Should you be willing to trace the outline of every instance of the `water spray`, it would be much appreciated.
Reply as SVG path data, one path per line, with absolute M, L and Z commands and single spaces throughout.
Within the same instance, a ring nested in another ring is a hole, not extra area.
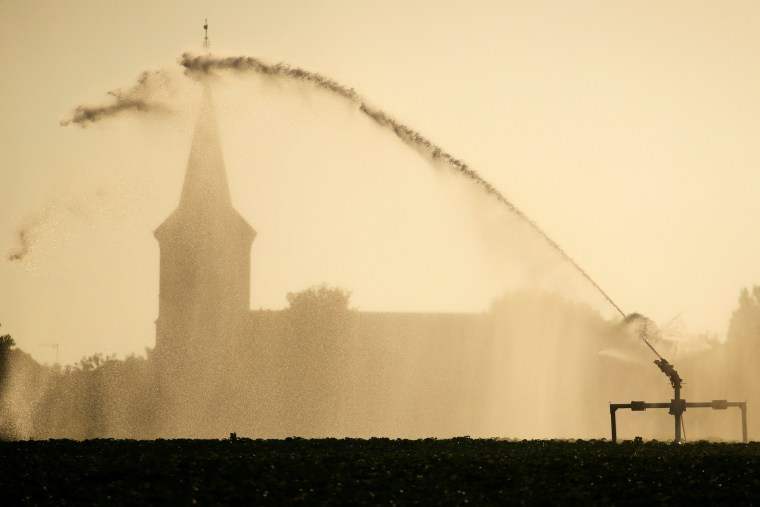
M 380 126 L 390 130 L 401 140 L 433 161 L 438 162 L 479 187 L 506 207 L 513 214 L 528 225 L 583 276 L 611 305 L 623 318 L 624 323 L 639 322 L 639 337 L 657 357 L 654 362 L 669 379 L 675 393 L 671 414 L 675 416 L 676 432 L 675 441 L 681 441 L 682 416 L 684 409 L 680 395 L 682 380 L 674 367 L 657 351 L 648 338 L 647 326 L 651 321 L 637 313 L 627 315 L 581 266 L 554 241 L 541 227 L 510 201 L 490 183 L 460 159 L 455 158 L 440 146 L 434 143 L 420 133 L 397 120 L 385 112 L 369 105 L 362 95 L 355 90 L 325 76 L 283 63 L 269 65 L 254 57 L 231 57 L 221 58 L 207 54 L 195 56 L 189 53 L 184 53 L 179 61 L 188 74 L 202 74 L 207 75 L 217 71 L 251 72 L 271 77 L 307 82 L 353 103 L 364 114 Z
M 655 363 L 669 378 L 674 388 L 680 392 L 681 380 L 674 368 L 654 347 L 647 337 L 646 323 L 651 321 L 636 313 L 627 315 L 582 267 L 553 240 L 540 226 L 509 200 L 490 183 L 460 159 L 456 158 L 417 131 L 400 122 L 384 111 L 369 105 L 365 98 L 354 89 L 322 75 L 283 63 L 268 64 L 256 58 L 244 56 L 232 57 L 217 57 L 209 54 L 197 55 L 185 52 L 179 61 L 189 75 L 208 75 L 218 71 L 249 72 L 265 76 L 309 83 L 346 100 L 358 107 L 361 112 L 380 126 L 390 130 L 402 141 L 433 161 L 465 177 L 503 205 L 513 214 L 534 230 L 553 249 L 593 286 L 620 315 L 626 323 L 640 321 L 639 337 L 658 358 Z
M 746 403 L 718 400 L 708 403 L 688 403 L 680 397 L 683 381 L 675 369 L 655 348 L 648 338 L 659 333 L 655 326 L 654 334 L 649 328 L 654 323 L 638 313 L 626 314 L 583 268 L 528 216 L 462 160 L 456 158 L 415 130 L 402 123 L 383 111 L 370 105 L 357 91 L 325 76 L 283 63 L 268 64 L 256 58 L 247 56 L 229 57 L 218 57 L 208 54 L 208 24 L 206 20 L 204 44 L 206 54 L 198 55 L 184 53 L 179 60 L 187 75 L 209 75 L 219 71 L 254 73 L 265 76 L 308 83 L 344 99 L 358 107 L 359 111 L 379 125 L 393 132 L 399 139 L 425 156 L 431 161 L 443 166 L 464 177 L 494 198 L 537 233 L 551 247 L 595 288 L 623 319 L 624 324 L 639 323 L 638 336 L 657 357 L 654 362 L 668 378 L 674 390 L 674 399 L 669 403 L 650 404 L 643 402 L 632 402 L 628 404 L 610 404 L 612 428 L 612 440 L 616 442 L 615 411 L 620 408 L 630 408 L 633 412 L 650 408 L 668 408 L 675 419 L 675 441 L 681 442 L 682 416 L 687 407 L 711 407 L 715 409 L 723 409 L 729 406 L 737 406 L 742 409 L 743 438 L 746 443 Z M 111 93 L 116 102 L 105 106 L 89 108 L 81 106 L 76 109 L 72 118 L 61 123 L 65 125 L 73 123 L 81 126 L 129 110 L 146 111 L 161 110 L 161 103 L 151 101 L 149 81 L 150 73 L 144 73 L 136 86 L 125 93 L 119 91 Z
M 675 441 L 681 442 L 683 423 L 682 415 L 687 406 L 703 406 L 699 404 L 688 404 L 680 396 L 683 381 L 673 365 L 658 352 L 648 338 L 647 326 L 652 321 L 636 313 L 627 315 L 581 266 L 568 254 L 535 222 L 510 201 L 491 184 L 460 159 L 454 157 L 417 131 L 400 122 L 385 112 L 370 105 L 356 90 L 324 76 L 282 63 L 271 65 L 252 57 L 235 57 L 219 58 L 208 54 L 197 56 L 185 52 L 179 60 L 189 74 L 199 73 L 207 75 L 220 70 L 257 73 L 266 76 L 307 82 L 347 100 L 357 106 L 360 111 L 379 125 L 390 130 L 401 140 L 434 162 L 438 162 L 458 174 L 465 177 L 509 209 L 515 215 L 528 225 L 583 276 L 611 305 L 620 315 L 625 323 L 639 322 L 639 337 L 658 358 L 653 362 L 668 378 L 674 390 L 674 398 L 668 406 L 675 419 Z M 611 404 L 611 414 L 613 418 L 613 442 L 615 438 L 614 412 Z M 746 415 L 743 415 L 744 429 L 743 435 L 746 442 Z M 723 407 L 723 400 L 717 404 Z

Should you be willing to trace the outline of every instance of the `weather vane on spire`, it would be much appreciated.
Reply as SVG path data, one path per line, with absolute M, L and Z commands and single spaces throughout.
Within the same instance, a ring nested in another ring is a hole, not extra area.
M 207 18 L 206 18 L 203 26 L 205 34 L 204 38 L 203 45 L 204 50 L 209 51 L 210 45 L 208 37 L 208 23 Z

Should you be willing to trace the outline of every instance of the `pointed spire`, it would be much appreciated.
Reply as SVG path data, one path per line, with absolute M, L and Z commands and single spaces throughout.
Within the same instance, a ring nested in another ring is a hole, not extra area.
M 219 134 L 209 84 L 204 82 L 204 89 L 186 172 L 180 203 L 180 207 L 207 208 L 220 205 L 231 207 L 230 193 L 228 184 Z

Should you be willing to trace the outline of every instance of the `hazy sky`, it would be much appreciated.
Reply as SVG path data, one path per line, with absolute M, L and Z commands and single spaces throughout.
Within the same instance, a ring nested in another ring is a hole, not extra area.
M 59 343 L 62 363 L 96 352 L 127 354 L 153 345 L 158 296 L 158 246 L 151 233 L 177 204 L 199 95 L 198 85 L 183 76 L 176 59 L 186 50 L 200 52 L 203 20 L 208 17 L 213 54 L 251 55 L 273 63 L 283 61 L 323 74 L 354 88 L 371 102 L 463 159 L 539 224 L 599 283 L 625 312 L 640 311 L 662 323 L 680 313 L 690 330 L 724 333 L 741 287 L 760 283 L 760 242 L 755 221 L 760 215 L 760 4 L 753 1 L 525 1 L 461 2 L 423 1 L 133 2 L 0 0 L 2 63 L 0 141 L 3 155 L 0 191 L 0 329 L 42 362 L 55 360 L 50 343 Z M 354 305 L 365 310 L 481 311 L 503 288 L 537 286 L 579 295 L 608 313 L 609 309 L 542 244 L 453 178 L 443 178 L 421 157 L 345 103 L 310 87 L 228 75 L 213 84 L 234 205 L 259 233 L 253 247 L 252 306 L 283 308 L 286 294 L 322 282 L 352 289 Z M 107 102 L 107 91 L 132 87 L 142 70 L 170 70 L 173 114 L 120 116 L 85 129 L 58 125 L 77 105 Z M 21 262 L 4 259 L 18 246 L 19 228 L 30 226 L 33 248 Z

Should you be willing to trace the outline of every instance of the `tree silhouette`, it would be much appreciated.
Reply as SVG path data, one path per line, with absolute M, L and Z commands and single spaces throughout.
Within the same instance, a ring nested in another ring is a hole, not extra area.
M 311 315 L 340 313 L 348 311 L 350 292 L 340 288 L 332 288 L 322 283 L 322 285 L 309 288 L 303 291 L 295 293 L 288 293 L 286 297 L 289 304 L 289 310 L 295 312 L 313 314 Z
M 16 345 L 11 335 L 7 334 L 0 337 L 0 393 L 1 393 L 6 383 L 10 368 L 11 349 Z
M 340 403 L 340 371 L 344 363 L 350 322 L 349 292 L 343 289 L 329 287 L 323 284 L 300 292 L 286 294 L 289 305 L 285 312 L 286 321 L 284 343 L 285 353 L 281 370 L 284 391 L 289 395 L 283 415 L 289 422 L 295 433 L 304 436 L 325 436 L 335 426 Z
M 760 343 L 760 286 L 754 286 L 751 290 L 744 288 L 741 292 L 739 298 L 739 306 L 733 313 L 730 321 L 727 339 L 727 343 L 732 347 L 743 349 L 746 352 L 756 352 Z
M 760 399 L 760 390 L 757 386 L 757 373 L 760 362 L 760 286 L 755 286 L 751 289 L 744 288 L 740 293 L 738 307 L 733 313 L 730 321 L 726 344 L 727 368 L 740 390 L 739 392 L 753 401 Z
M 0 439 L 5 440 L 13 437 L 15 433 L 12 423 L 8 417 L 8 410 L 7 401 L 5 398 L 5 392 L 9 382 L 12 348 L 16 345 L 10 334 L 0 336 Z

